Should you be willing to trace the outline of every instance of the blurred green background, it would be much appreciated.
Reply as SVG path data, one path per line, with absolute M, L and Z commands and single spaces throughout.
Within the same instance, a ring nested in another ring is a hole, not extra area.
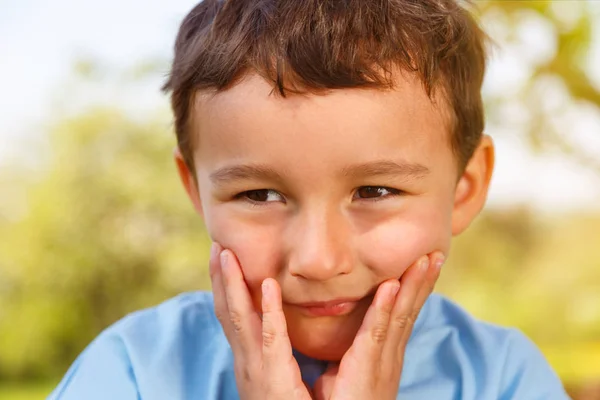
M 44 399 L 79 353 L 101 330 L 133 310 L 153 305 L 185 290 L 210 289 L 207 266 L 209 240 L 178 182 L 172 159 L 174 139 L 167 99 L 157 95 L 160 81 L 168 69 L 168 53 L 131 55 L 124 67 L 85 53 L 66 57 L 69 61 L 40 118 L 27 125 L 34 135 L 4 139 L 11 147 L 0 156 L 0 399 L 27 400 Z M 484 93 L 488 115 L 488 131 L 498 143 L 498 172 L 486 211 L 466 233 L 457 239 L 437 289 L 482 319 L 520 328 L 540 346 L 576 400 L 600 399 L 600 78 L 600 3 L 589 1 L 477 1 L 485 26 L 495 42 Z M 178 21 L 194 2 L 180 1 L 177 17 L 167 19 L 170 44 Z M 145 107 L 136 107 L 150 90 L 160 100 Z M 112 12 L 121 12 L 114 1 Z M 0 12 L 9 5 L 0 2 Z

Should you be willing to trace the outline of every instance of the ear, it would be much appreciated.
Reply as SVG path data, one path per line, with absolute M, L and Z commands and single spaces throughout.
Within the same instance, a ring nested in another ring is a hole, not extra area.
M 455 193 L 454 206 L 452 216 L 452 234 L 457 235 L 463 232 L 480 212 L 484 205 L 486 200 L 495 162 L 494 147 L 491 137 L 487 135 L 483 135 L 480 143 L 467 165 L 464 172 L 457 185 Z
M 183 158 L 180 151 L 177 146 L 174 150 L 174 160 L 176 164 L 181 181 L 196 211 L 203 217 L 202 205 L 196 181 L 193 175 L 189 169 L 187 164 Z

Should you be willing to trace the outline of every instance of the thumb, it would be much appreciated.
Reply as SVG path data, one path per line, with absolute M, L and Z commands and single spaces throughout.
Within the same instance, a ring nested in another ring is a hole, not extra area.
M 327 368 L 325 372 L 316 380 L 313 391 L 315 400 L 329 400 L 332 394 L 339 369 L 339 363 L 330 363 Z

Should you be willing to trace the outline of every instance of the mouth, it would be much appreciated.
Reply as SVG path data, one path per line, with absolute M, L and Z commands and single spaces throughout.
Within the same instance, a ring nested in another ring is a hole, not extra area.
M 349 298 L 330 300 L 332 301 L 318 302 L 297 303 L 293 304 L 289 303 L 287 304 L 297 309 L 303 314 L 309 317 L 342 316 L 347 315 L 354 311 L 359 305 L 361 301 L 365 299 L 364 297 L 360 298 Z

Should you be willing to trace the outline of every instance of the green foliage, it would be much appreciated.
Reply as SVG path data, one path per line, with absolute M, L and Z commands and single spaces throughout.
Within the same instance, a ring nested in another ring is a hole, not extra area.
M 501 25 L 506 34 L 505 38 L 492 38 L 497 46 L 493 48 L 492 56 L 510 47 L 517 50 L 523 60 L 528 60 L 523 68 L 529 77 L 519 88 L 517 93 L 502 93 L 490 96 L 486 99 L 489 120 L 506 127 L 514 120 L 518 121 L 512 129 L 526 132 L 525 137 L 533 149 L 540 151 L 559 151 L 600 174 L 600 163 L 597 156 L 574 140 L 569 124 L 565 122 L 574 112 L 589 109 L 600 111 L 600 87 L 590 74 L 597 66 L 591 63 L 591 46 L 594 42 L 593 29 L 600 19 L 600 8 L 596 2 L 587 1 L 517 0 L 484 0 L 476 2 L 484 21 Z M 551 43 L 551 55 L 532 59 L 533 45 L 525 40 L 532 33 L 526 29 L 532 26 L 545 26 L 550 33 L 545 44 Z M 502 111 L 517 106 L 521 109 L 523 118 L 515 118 Z
M 170 153 L 175 143 L 166 114 L 159 113 L 149 120 L 140 120 L 114 109 L 93 109 L 76 116 L 62 119 L 48 129 L 48 149 L 27 149 L 33 160 L 27 171 L 12 164 L 0 173 L 0 381 L 61 376 L 80 351 L 103 329 L 132 310 L 153 305 L 182 291 L 210 288 L 207 274 L 208 236 L 180 186 Z M 600 245 L 600 215 L 570 215 L 549 219 L 526 209 L 486 211 L 456 242 L 437 288 L 478 316 L 493 322 L 520 327 L 540 344 L 563 378 L 572 381 L 600 376 Z M 510 33 L 538 18 L 550 24 L 557 43 L 554 56 L 534 63 L 529 81 L 518 93 L 486 99 L 492 122 L 507 120 L 498 110 L 512 102 L 527 110 L 528 120 L 522 124 L 532 144 L 542 150 L 557 147 L 600 171 L 597 160 L 572 146 L 568 139 L 546 122 L 556 110 L 542 108 L 539 89 L 550 75 L 566 88 L 569 104 L 600 105 L 600 95 L 581 65 L 591 42 L 592 18 L 599 18 L 589 2 L 513 1 L 477 2 L 486 17 L 500 21 Z M 0 389 L 0 399 L 41 399 L 49 390 L 10 388 Z M 83 79 L 106 79 L 107 72 L 88 60 L 75 65 L 75 72 Z M 148 77 L 161 61 L 150 60 L 119 79 L 139 80 Z M 560 2 L 581 10 L 570 20 L 560 13 Z
M 7 215 L 0 227 L 0 344 L 0 377 L 5 379 L 50 377 L 63 372 L 76 356 L 102 329 L 131 311 L 152 305 L 181 291 L 210 288 L 206 265 L 209 241 L 198 216 L 194 214 L 178 181 L 170 150 L 174 142 L 167 125 L 159 118 L 155 121 L 135 121 L 114 110 L 99 109 L 62 121 L 51 130 L 52 159 L 39 165 L 33 177 L 28 177 L 22 214 L 17 218 Z M 591 361 L 572 364 L 567 360 L 582 360 L 580 350 L 561 352 L 577 343 L 591 343 L 589 348 L 598 349 L 595 341 L 600 335 L 600 248 L 591 244 L 600 242 L 600 215 L 572 215 L 552 219 L 542 218 L 525 209 L 509 211 L 486 211 L 465 234 L 456 239 L 449 262 L 445 267 L 438 289 L 463 305 L 477 316 L 493 322 L 520 327 L 537 342 L 546 346 L 559 371 L 571 378 L 582 375 L 591 368 Z M 591 352 L 589 361 L 599 354 Z
M 0 374 L 6 377 L 45 376 L 64 370 L 78 352 L 101 330 L 128 312 L 157 302 L 181 291 L 209 287 L 205 266 L 208 240 L 198 217 L 192 211 L 178 182 L 170 150 L 173 145 L 165 119 L 148 122 L 134 122 L 115 110 L 97 110 L 62 122 L 53 128 L 51 138 L 53 159 L 45 165 L 39 166 L 33 183 L 27 190 L 25 212 L 21 219 L 0 225 L 0 344 Z
M 528 210 L 490 211 L 483 214 L 469 230 L 455 240 L 451 256 L 438 285 L 438 290 L 448 295 L 462 304 L 478 317 L 504 325 L 517 326 L 528 334 L 538 343 L 554 347 L 571 345 L 575 343 L 600 343 L 600 248 L 593 245 L 600 242 L 600 215 L 567 215 L 553 219 L 537 217 Z M 592 346 L 599 356 L 600 348 Z

